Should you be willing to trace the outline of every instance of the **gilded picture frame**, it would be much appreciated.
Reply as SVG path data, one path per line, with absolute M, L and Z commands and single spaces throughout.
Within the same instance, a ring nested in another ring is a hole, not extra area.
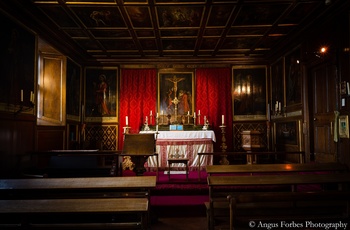
M 82 92 L 81 87 L 82 89 L 81 78 L 81 66 L 69 59 L 67 59 L 67 63 L 66 86 L 66 104 L 67 120 L 76 121 L 80 122 L 81 120 L 82 109 L 81 104 L 81 96 Z
M 103 123 L 108 122 L 118 122 L 117 112 L 117 108 L 118 94 L 117 90 L 118 78 L 118 68 L 112 67 L 106 67 L 102 68 L 98 67 L 88 67 L 85 69 L 84 88 L 84 121 L 87 122 L 99 122 Z
M 342 115 L 340 116 L 339 117 L 339 137 L 342 138 L 349 138 L 349 124 L 348 115 Z
M 297 49 L 293 51 L 285 57 L 285 88 L 286 106 L 288 107 L 292 106 L 299 105 L 302 103 L 302 70 L 300 62 L 301 52 L 300 48 L 297 48 Z
M 37 84 L 35 73 L 35 64 L 37 57 L 36 52 L 37 38 L 33 32 L 0 13 L 0 17 L 2 28 L 0 48 L 0 61 L 1 69 L 0 82 L 1 80 L 0 89 L 0 111 L 11 112 L 15 112 L 19 110 L 20 104 L 25 107 L 29 107 L 31 106 L 30 102 L 31 92 L 35 93 Z M 35 114 L 35 108 L 27 111 L 21 111 L 25 113 Z M 21 102 L 21 92 L 23 92 L 23 102 Z M 36 94 L 34 99 L 37 98 Z
M 271 65 L 271 94 L 271 103 L 270 108 L 273 114 L 277 112 L 276 103 L 277 105 L 281 102 L 281 107 L 285 106 L 285 86 L 284 65 L 284 58 L 281 58 Z
M 234 120 L 266 120 L 267 112 L 266 106 L 267 102 L 267 70 L 266 66 L 234 66 L 232 70 L 233 78 L 232 85 L 233 104 L 233 108 Z
M 187 114 L 193 115 L 195 98 L 194 89 L 194 72 L 169 71 L 171 72 L 158 72 L 158 112 L 162 115 L 175 115 L 175 96 L 177 99 L 177 116 L 189 115 Z
M 276 144 L 281 145 L 293 145 L 298 146 L 298 132 L 299 130 L 297 121 L 287 121 L 285 122 L 276 122 Z

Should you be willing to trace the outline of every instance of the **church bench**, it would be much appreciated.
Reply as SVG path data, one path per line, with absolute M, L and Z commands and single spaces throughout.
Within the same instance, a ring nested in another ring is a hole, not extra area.
M 123 229 L 127 228 L 142 229 L 147 229 L 148 222 L 149 200 L 146 198 L 77 198 L 73 199 L 46 199 L 20 200 L 16 199 L 12 200 L 0 200 L 0 225 L 1 229 L 10 228 L 17 228 L 28 229 L 35 228 L 54 229 L 58 228 L 73 229 L 103 229 L 118 228 Z
M 231 156 L 240 155 L 254 156 L 259 155 L 276 155 L 274 156 L 283 155 L 295 154 L 299 155 L 299 163 L 304 163 L 305 153 L 306 152 L 295 151 L 297 152 L 278 151 L 256 151 L 252 152 L 205 152 L 197 153 L 199 158 L 198 163 L 198 177 L 200 181 L 201 156 L 205 155 L 220 156 L 228 156 L 233 155 Z
M 329 185 L 338 186 L 338 189 L 341 190 L 349 186 L 350 180 L 350 173 L 346 172 L 346 173 L 313 174 L 294 174 L 272 175 L 262 175 L 240 176 L 208 176 L 207 178 L 209 189 L 209 204 L 207 204 L 208 218 L 208 224 L 212 230 L 214 228 L 215 206 L 222 209 L 226 209 L 228 214 L 229 203 L 226 199 L 228 195 L 242 194 L 246 193 L 255 192 L 259 193 L 260 192 L 301 192 L 297 190 L 299 185 L 308 185 L 312 184 L 317 185 Z M 285 190 L 287 185 L 288 190 Z
M 248 174 L 252 175 L 258 173 L 301 173 L 306 172 L 304 173 L 311 172 L 344 172 L 348 171 L 348 167 L 344 164 L 338 163 L 307 163 L 303 164 L 258 164 L 236 165 L 210 165 L 206 166 L 206 171 L 208 175 L 223 174 L 221 175 L 228 174 L 226 175 L 235 174 Z
M 232 195 L 228 195 L 230 213 L 229 218 L 230 230 L 237 229 L 241 226 L 246 227 L 259 227 L 259 225 L 270 223 L 274 223 L 275 228 L 287 228 L 289 223 L 293 223 L 297 224 L 299 228 L 307 228 L 306 223 L 310 221 L 321 221 L 325 222 L 344 221 L 345 224 L 349 221 L 350 201 L 350 191 L 315 191 L 311 192 L 260 192 Z
M 38 164 L 38 169 L 35 171 L 42 171 L 38 173 L 29 171 L 30 172 L 24 172 L 24 176 L 30 177 L 30 175 L 37 175 L 41 173 L 43 177 L 92 177 L 115 176 L 119 172 L 117 168 L 121 151 L 103 150 L 50 150 L 46 151 L 39 151 L 30 153 L 32 161 L 38 161 L 34 164 Z
M 58 199 L 101 198 L 146 198 L 149 202 L 150 198 L 150 190 L 156 186 L 156 176 L 144 176 L 140 177 L 134 176 L 129 177 L 106 177 L 76 178 L 51 178 L 4 179 L 0 180 L 0 199 L 6 200 L 7 199 L 19 200 L 24 199 Z M 148 218 L 150 217 L 150 213 L 148 211 Z
M 141 176 L 143 177 L 132 176 L 128 177 L 92 177 L 80 178 L 82 177 L 74 178 L 39 178 L 9 179 L 0 179 L 0 194 L 3 195 L 9 193 L 17 192 L 20 194 L 33 192 L 38 193 L 48 193 L 53 194 L 56 192 L 61 192 L 70 195 L 77 193 L 88 193 L 97 192 L 101 193 L 112 192 L 118 192 L 139 191 L 148 194 L 150 190 L 156 186 L 156 176 Z

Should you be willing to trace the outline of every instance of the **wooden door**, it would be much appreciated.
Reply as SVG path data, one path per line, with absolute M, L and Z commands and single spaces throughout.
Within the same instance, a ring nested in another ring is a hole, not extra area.
M 310 145 L 310 150 L 316 162 L 336 162 L 336 144 L 334 141 L 334 122 L 335 116 L 334 112 L 336 109 L 336 72 L 334 67 L 330 64 L 325 64 L 312 68 L 311 73 L 311 77 L 312 81 L 310 85 L 313 89 L 309 92 L 312 93 L 312 101 L 310 105 L 312 110 L 310 113 L 310 122 L 313 132 L 311 130 Z

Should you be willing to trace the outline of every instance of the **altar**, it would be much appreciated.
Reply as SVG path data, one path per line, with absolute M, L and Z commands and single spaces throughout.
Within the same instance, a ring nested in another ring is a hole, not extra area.
M 167 168 L 167 162 L 168 158 L 188 158 L 189 160 L 188 164 L 189 170 L 198 170 L 199 160 L 200 160 L 201 169 L 205 168 L 206 165 L 213 165 L 213 159 L 212 155 L 208 155 L 199 157 L 197 153 L 204 152 L 213 152 L 213 142 L 217 142 L 216 141 L 215 133 L 211 130 L 206 130 L 204 131 L 159 131 L 156 137 L 156 151 L 158 154 L 158 167 L 162 170 Z M 152 171 L 156 169 L 157 165 L 157 156 L 153 156 L 149 157 L 145 167 L 148 167 Z M 179 164 L 172 167 L 173 169 L 176 168 L 180 169 L 184 167 L 184 164 Z M 139 133 L 156 133 L 153 131 L 142 131 Z

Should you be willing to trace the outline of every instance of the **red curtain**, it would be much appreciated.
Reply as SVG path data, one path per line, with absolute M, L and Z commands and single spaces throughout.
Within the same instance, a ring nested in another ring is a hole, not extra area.
M 142 125 L 145 121 L 147 115 L 149 120 L 150 110 L 154 115 L 156 111 L 157 85 L 157 69 L 121 69 L 120 97 L 119 114 L 119 124 L 118 147 L 121 150 L 123 147 L 123 129 L 126 125 L 126 116 L 128 116 L 128 124 L 131 128 L 129 133 L 139 133 L 140 129 Z
M 196 106 L 197 112 L 199 109 L 201 114 L 200 118 L 202 124 L 205 115 L 206 116 L 216 135 L 217 142 L 214 145 L 214 151 L 221 152 L 221 130 L 219 126 L 222 124 L 222 115 L 224 115 L 224 120 L 226 127 L 226 139 L 227 151 L 232 151 L 233 149 L 232 141 L 233 135 L 233 119 L 232 102 L 231 87 L 232 85 L 231 68 L 205 68 L 196 70 Z

